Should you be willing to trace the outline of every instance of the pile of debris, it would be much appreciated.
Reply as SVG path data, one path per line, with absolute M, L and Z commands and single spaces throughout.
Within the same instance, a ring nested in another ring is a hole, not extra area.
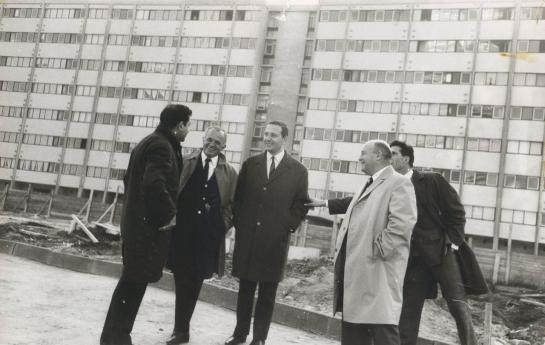
M 75 222 L 51 222 L 38 219 L 32 219 L 10 216 L 0 216 L 0 239 L 31 244 L 60 252 L 90 257 L 111 259 L 115 261 L 120 261 L 120 249 L 119 234 L 111 234 L 112 230 L 107 230 L 105 227 L 94 224 L 84 225 L 86 224 Z

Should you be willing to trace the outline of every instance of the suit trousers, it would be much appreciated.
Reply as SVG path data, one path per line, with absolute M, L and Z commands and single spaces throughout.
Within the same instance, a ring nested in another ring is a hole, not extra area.
M 342 326 L 341 345 L 398 345 L 400 344 L 398 327 L 396 325 L 380 324 L 358 324 L 342 321 Z
M 233 335 L 237 337 L 246 337 L 249 333 L 255 292 L 257 286 L 259 286 L 254 318 L 253 333 L 253 339 L 266 341 L 272 317 L 278 283 L 276 282 L 258 282 L 240 279 L 237 303 L 237 324 Z
M 124 281 L 122 277 L 115 288 L 107 314 L 100 340 L 100 345 L 106 345 L 110 344 L 121 345 L 132 344 L 130 334 L 133 328 L 136 316 L 147 287 L 147 283 L 139 283 Z
M 417 256 L 410 257 L 405 278 L 403 290 L 403 303 L 399 326 L 402 345 L 416 345 L 423 306 L 430 286 L 436 282 L 439 284 L 443 296 L 447 302 L 448 308 L 456 323 L 460 341 L 462 345 L 476 345 L 477 341 L 472 324 L 471 314 L 462 280 L 460 270 L 454 253 L 449 247 L 440 265 L 428 266 L 421 257 Z
M 198 298 L 203 282 L 203 280 L 192 276 L 193 275 L 183 272 L 178 272 L 174 270 L 173 272 L 175 284 L 175 292 L 176 296 L 175 309 L 175 315 L 174 332 L 183 332 L 188 333 L 190 329 L 190 323 Z

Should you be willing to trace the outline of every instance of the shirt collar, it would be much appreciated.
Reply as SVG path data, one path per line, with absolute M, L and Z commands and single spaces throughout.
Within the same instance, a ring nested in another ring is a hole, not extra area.
M 378 171 L 374 174 L 372 175 L 373 181 L 376 181 L 377 179 L 384 170 L 390 166 L 387 166 Z
M 278 166 L 278 165 L 283 158 L 285 154 L 285 152 L 286 151 L 282 150 L 280 152 L 275 155 L 274 154 L 275 161 L 275 165 Z M 268 151 L 266 152 L 267 156 L 267 162 L 270 162 L 273 155 L 268 152 Z
M 409 179 L 411 179 L 413 175 L 413 171 L 412 169 L 408 169 L 410 170 L 405 174 L 403 175 Z
M 210 158 L 209 168 L 215 168 L 217 165 L 218 159 L 218 155 L 217 155 L 214 157 Z M 201 152 L 201 160 L 204 167 L 205 163 L 205 162 L 208 157 L 204 152 Z

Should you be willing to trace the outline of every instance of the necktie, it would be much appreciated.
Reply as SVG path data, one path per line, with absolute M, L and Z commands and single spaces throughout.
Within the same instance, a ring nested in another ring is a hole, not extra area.
M 373 183 L 373 180 L 372 175 L 368 180 L 363 189 L 359 197 L 361 197 L 365 192 L 369 186 Z
M 275 162 L 275 158 L 273 155 L 271 158 L 271 163 L 269 173 L 269 179 L 270 177 L 275 170 L 276 167 Z
M 209 164 L 211 160 L 210 158 L 206 158 L 205 160 L 204 171 L 205 181 L 208 181 L 209 177 Z

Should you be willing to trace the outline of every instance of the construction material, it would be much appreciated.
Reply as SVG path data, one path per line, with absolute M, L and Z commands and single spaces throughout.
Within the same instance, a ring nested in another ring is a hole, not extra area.
M 545 308 L 545 303 L 542 303 L 532 299 L 521 298 L 520 300 L 521 302 L 529 304 L 540 307 Z
M 87 235 L 91 240 L 93 243 L 97 243 L 99 242 L 98 240 L 85 225 L 76 215 L 72 214 L 71 216 L 73 220 Z M 73 231 L 75 227 L 76 226 L 72 227 L 72 223 L 69 232 L 69 233 Z
M 486 345 L 493 345 L 492 328 L 492 303 L 488 302 L 485 303 L 484 320 L 484 335 L 483 344 Z

